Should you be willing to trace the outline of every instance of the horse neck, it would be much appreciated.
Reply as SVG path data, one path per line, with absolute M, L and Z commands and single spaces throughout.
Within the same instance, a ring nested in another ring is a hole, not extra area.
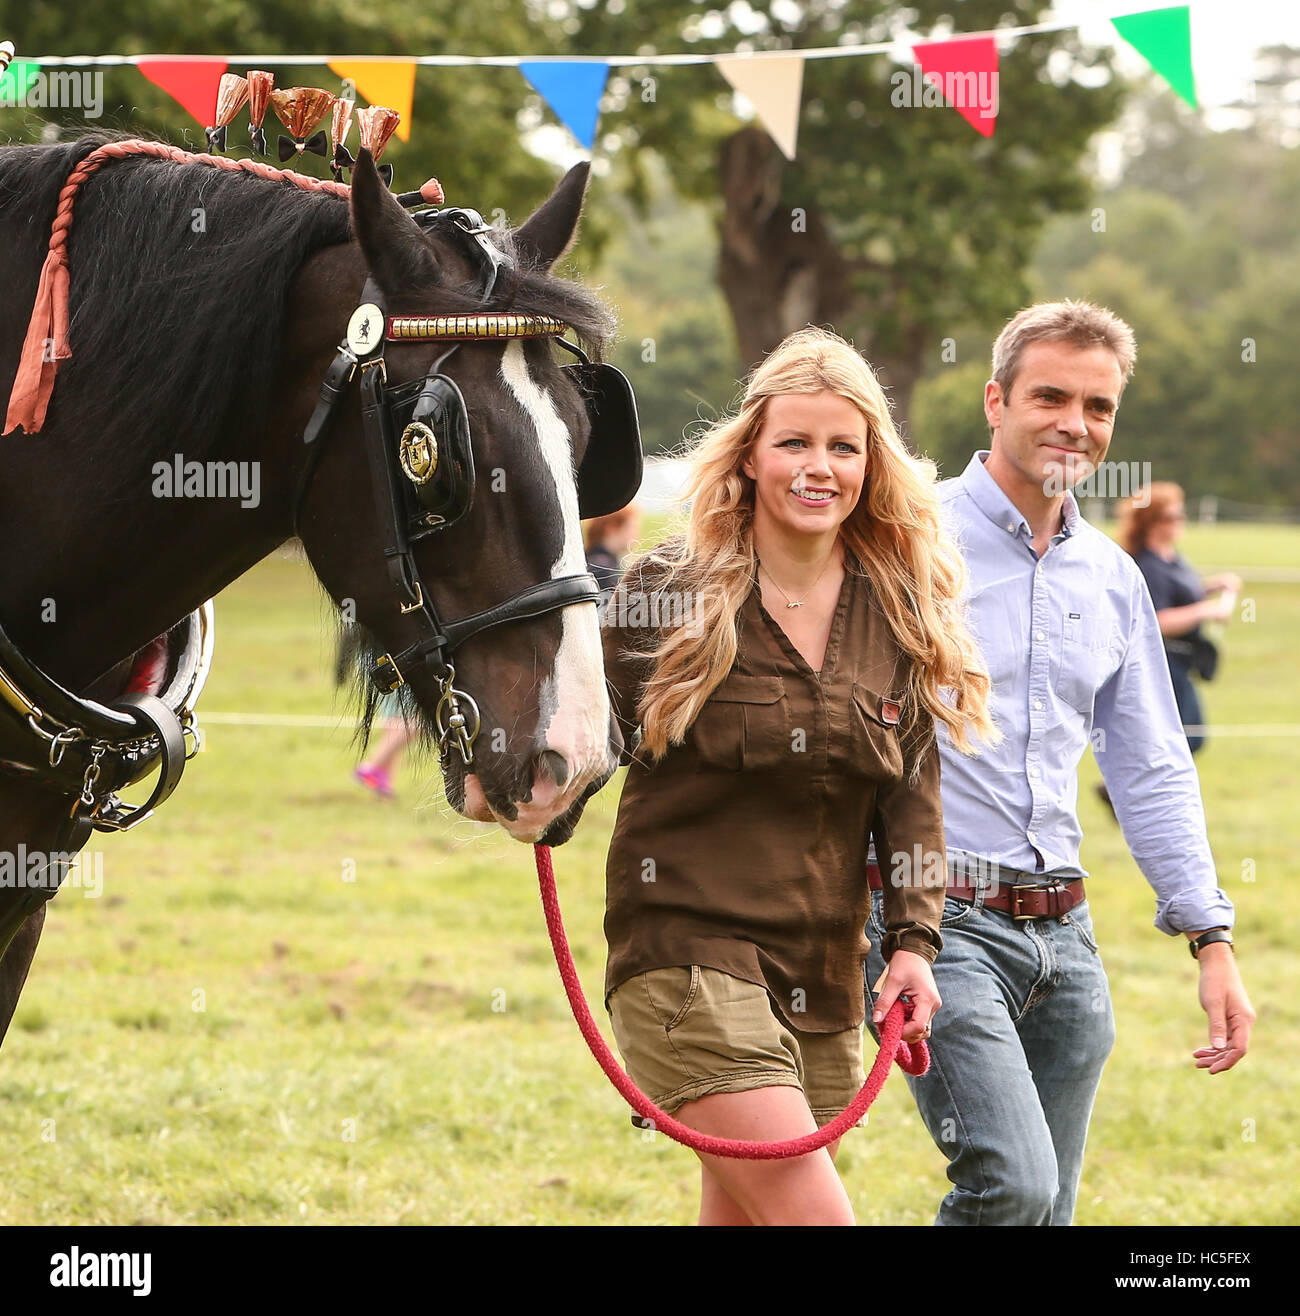
M 245 490 L 256 481 L 256 507 L 245 497 L 187 496 L 173 477 L 195 469 L 172 461 L 171 490 L 158 494 L 168 456 L 155 445 L 133 456 L 95 449 L 94 433 L 7 437 L 0 452 L 0 470 L 8 488 L 28 491 L 9 516 L 0 517 L 0 561 L 7 563 L 0 584 L 0 623 L 29 656 L 62 683 L 81 690 L 250 569 L 292 536 L 292 497 L 304 457 L 301 436 L 365 275 L 359 254 L 351 243 L 322 249 L 306 260 L 290 285 L 275 397 L 268 398 L 267 424 L 261 435 L 231 434 L 202 460 L 205 476 L 211 463 L 246 474 Z M 176 369 L 203 369 L 202 362 L 177 362 Z M 119 496 L 104 497 L 107 482 Z

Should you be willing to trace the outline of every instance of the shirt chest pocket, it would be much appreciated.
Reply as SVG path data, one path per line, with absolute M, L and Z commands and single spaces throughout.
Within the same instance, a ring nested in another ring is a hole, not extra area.
M 783 678 L 776 676 L 755 676 L 732 674 L 725 679 L 705 703 L 692 727 L 691 736 L 701 760 L 708 765 L 730 771 L 788 768 L 793 762 L 793 737 L 790 712 Z
M 851 716 L 851 761 L 846 765 L 852 774 L 880 781 L 901 779 L 903 772 L 902 750 L 899 743 L 898 728 L 902 709 L 900 703 L 856 681 L 853 686 Z
M 1056 659 L 1055 687 L 1060 697 L 1081 713 L 1090 716 L 1097 692 L 1117 669 L 1120 655 L 1120 640 L 1113 622 L 1094 613 L 1066 612 L 1063 622 L 1062 643 Z

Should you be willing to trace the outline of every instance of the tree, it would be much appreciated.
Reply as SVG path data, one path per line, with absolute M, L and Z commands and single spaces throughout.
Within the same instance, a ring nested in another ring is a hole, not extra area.
M 912 110 L 891 104 L 893 63 L 884 55 L 807 62 L 799 159 L 787 164 L 761 128 L 738 125 L 730 92 L 710 65 L 622 69 L 609 81 L 598 153 L 623 153 L 632 197 L 643 196 L 652 157 L 667 161 L 679 193 L 712 206 L 721 240 L 720 276 L 745 369 L 789 331 L 809 322 L 830 323 L 849 336 L 880 370 L 903 419 L 917 378 L 958 326 L 1008 315 L 1025 299 L 1024 269 L 1046 216 L 1082 205 L 1088 191 L 1078 163 L 1090 135 L 1113 116 L 1122 96 L 1105 53 L 1088 52 L 1066 31 L 1020 38 L 1002 55 L 998 127 L 993 140 L 981 138 L 951 109 Z M 33 8 L 19 39 L 24 53 L 263 51 L 306 50 L 390 53 L 534 54 L 798 49 L 891 38 L 904 30 L 937 35 L 1031 22 L 1047 8 L 1043 0 L 774 0 L 710 10 L 690 0 L 634 4 L 567 0 L 538 3 L 374 0 L 363 6 L 333 5 L 305 14 L 294 0 L 263 0 L 256 6 L 195 7 L 178 0 L 140 0 L 128 10 Z M 523 147 L 521 129 L 537 111 L 537 101 L 513 68 L 423 69 L 417 79 L 412 141 L 388 147 L 402 187 L 416 186 L 431 171 L 441 179 L 451 202 L 519 217 L 545 194 L 554 170 Z M 187 144 L 202 144 L 196 124 L 132 68 L 106 78 L 113 126 L 148 129 Z M 597 193 L 575 258 L 588 269 L 611 220 Z M 333 88 L 338 78 L 324 67 L 277 70 L 280 78 Z M 25 137 L 40 134 L 42 120 L 1 111 L 4 127 Z
M 1294 218 L 1300 198 L 1300 150 L 1279 140 L 1275 105 L 1267 101 L 1236 130 L 1213 132 L 1166 91 L 1135 98 L 1126 167 L 1118 184 L 1098 196 L 1094 215 L 1056 219 L 1047 229 L 1033 268 L 1033 285 L 1039 297 L 1079 296 L 1108 305 L 1132 324 L 1138 340 L 1137 370 L 1121 405 L 1112 457 L 1150 464 L 1152 478 L 1180 482 L 1192 498 L 1206 493 L 1273 508 L 1300 507 L 1300 376 L 1294 368 L 1294 326 L 1300 313 L 1300 238 Z M 1300 69 L 1300 62 L 1275 49 L 1264 52 L 1268 67 Z M 947 394 L 939 389 L 932 404 L 941 407 Z
M 808 321 L 834 323 L 880 368 L 900 417 L 905 417 L 915 382 L 956 326 L 1014 313 L 1027 292 L 1023 273 L 1047 215 L 1083 205 L 1089 190 L 1079 165 L 1089 137 L 1115 115 L 1123 92 L 1110 74 L 1109 54 L 1086 51 L 1069 31 L 1020 38 L 1002 55 L 998 128 L 992 140 L 981 138 L 950 108 L 916 111 L 891 105 L 891 61 L 883 55 L 807 62 L 798 160 L 788 164 L 762 128 L 735 126 L 728 92 L 713 68 L 631 68 L 612 81 L 604 127 L 606 148 L 654 149 L 669 161 L 679 190 L 714 204 L 721 241 L 720 275 L 746 366 Z M 916 0 L 908 5 L 878 0 L 817 0 L 797 6 L 777 0 L 704 12 L 694 3 L 665 1 L 651 5 L 578 9 L 574 46 L 581 51 L 795 49 L 890 38 L 908 21 L 915 32 L 967 31 L 1032 22 L 1046 7 L 1037 0 Z
M 137 0 L 128 7 L 31 5 L 14 37 L 19 57 L 47 54 L 258 52 L 304 52 L 412 55 L 433 53 L 492 54 L 521 51 L 551 54 L 564 50 L 565 35 L 558 24 L 511 0 L 476 0 L 472 5 L 441 0 L 416 5 L 400 0 L 369 0 L 363 5 L 305 5 L 299 0 L 260 0 L 254 5 L 195 5 L 183 0 Z M 392 138 L 383 158 L 394 163 L 398 189 L 415 187 L 432 174 L 441 180 L 450 204 L 473 206 L 490 219 L 497 208 L 517 221 L 544 199 L 555 180 L 555 167 L 522 146 L 519 116 L 535 100 L 519 72 L 507 67 L 423 68 L 416 79 L 410 142 Z M 0 135 L 19 140 L 40 140 L 53 122 L 68 136 L 97 126 L 143 133 L 195 150 L 206 150 L 202 130 L 177 103 L 131 66 L 104 69 L 104 117 L 87 123 L 80 110 L 0 109 Z M 319 86 L 337 93 L 341 79 L 326 66 L 283 66 L 251 60 L 248 67 L 270 67 L 279 85 Z M 247 155 L 246 115 L 241 115 L 229 138 L 230 154 Z M 323 161 L 306 155 L 296 167 L 327 177 Z M 598 220 L 584 237 L 590 255 L 604 230 Z M 268 110 L 267 135 L 273 151 L 279 124 Z

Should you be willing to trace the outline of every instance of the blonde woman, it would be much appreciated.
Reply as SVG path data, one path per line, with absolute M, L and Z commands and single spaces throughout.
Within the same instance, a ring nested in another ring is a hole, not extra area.
M 879 1018 L 902 993 L 914 1008 L 904 1038 L 921 1039 L 940 1003 L 929 967 L 938 951 L 946 872 L 934 724 L 941 719 L 964 750 L 969 730 L 989 735 L 988 682 L 959 614 L 962 563 L 940 529 L 933 463 L 912 458 L 893 428 L 884 394 L 863 358 L 833 333 L 810 329 L 791 335 L 752 373 L 738 414 L 713 426 L 694 449 L 686 533 L 632 562 L 604 614 L 606 667 L 630 762 L 608 858 L 606 1005 L 629 1073 L 659 1105 L 696 1129 L 719 1136 L 779 1141 L 807 1134 L 836 1116 L 862 1085 L 867 847 L 873 833 L 885 870 L 888 979 L 877 1003 Z M 853 1223 L 853 1211 L 833 1164 L 833 1147 L 792 1161 L 742 1161 L 703 1156 L 700 1224 Z

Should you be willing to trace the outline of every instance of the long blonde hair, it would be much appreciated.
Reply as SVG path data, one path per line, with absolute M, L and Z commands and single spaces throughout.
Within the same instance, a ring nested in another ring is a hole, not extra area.
M 885 395 L 868 364 L 845 340 L 830 332 L 810 327 L 791 334 L 750 374 L 738 412 L 715 423 L 701 436 L 690 455 L 690 475 L 681 496 L 692 502 L 685 534 L 643 554 L 629 566 L 628 576 L 653 575 L 657 594 L 693 600 L 693 625 L 665 627 L 650 658 L 650 671 L 637 712 L 642 726 L 642 750 L 655 759 L 682 742 L 706 700 L 731 670 L 738 652 L 736 615 L 752 587 L 756 566 L 753 527 L 756 485 L 740 470 L 763 425 L 768 398 L 831 391 L 851 402 L 868 423 L 866 481 L 858 503 L 840 527 L 847 569 L 855 571 L 854 556 L 872 581 L 875 597 L 902 652 L 909 658 L 902 726 L 911 770 L 916 771 L 930 738 L 928 713 L 946 725 L 961 752 L 973 752 L 968 729 L 992 743 L 1001 738 L 988 716 L 989 679 L 963 617 L 960 598 L 966 575 L 961 556 L 941 529 L 934 462 L 910 455 L 894 427 Z

